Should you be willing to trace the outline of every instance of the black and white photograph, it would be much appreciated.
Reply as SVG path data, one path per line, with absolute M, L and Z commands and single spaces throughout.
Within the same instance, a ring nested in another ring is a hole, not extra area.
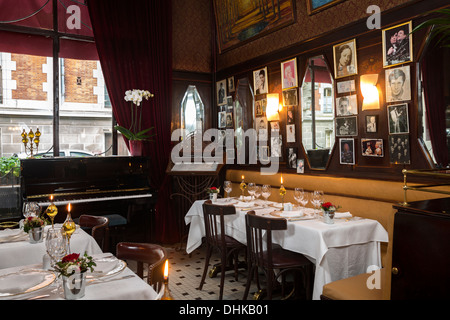
M 355 75 L 358 73 L 357 68 L 356 41 L 354 39 L 334 46 L 333 47 L 334 66 L 335 74 L 336 79 L 353 75 Z
M 377 133 L 378 129 L 378 115 L 366 115 L 365 118 L 366 123 L 365 125 L 366 129 L 366 133 Z
M 295 115 L 295 108 L 291 106 L 287 108 L 287 124 L 294 124 L 295 122 L 294 113 Z
M 295 143 L 296 139 L 295 138 L 295 124 L 290 124 L 292 125 L 286 125 L 286 142 L 289 143 Z
M 383 143 L 383 139 L 361 139 L 361 151 L 363 156 L 374 157 L 383 157 L 384 155 Z
M 298 105 L 298 91 L 296 88 L 294 89 L 283 90 L 282 94 L 283 96 L 283 105 L 286 106 L 294 106 Z
M 255 101 L 255 112 L 256 116 L 261 116 L 265 115 L 267 102 L 267 99 L 260 99 Z
M 400 134 L 398 135 L 391 135 L 389 138 L 389 147 L 390 163 L 397 164 L 410 164 L 410 143 L 409 134 Z
M 297 162 L 297 173 L 304 173 L 304 159 L 298 159 Z
M 339 94 L 355 92 L 356 90 L 355 84 L 355 80 L 349 80 L 347 81 L 343 81 L 337 82 L 336 86 L 337 88 L 337 93 Z
M 253 76 L 255 92 L 256 95 L 260 94 L 264 94 L 268 93 L 268 78 L 267 67 L 265 67 L 265 68 L 254 71 L 253 72 Z
M 336 99 L 336 115 L 339 116 L 343 116 L 354 115 L 358 114 L 358 110 L 357 95 L 347 95 L 349 96 L 344 96 L 337 98 Z
M 262 161 L 266 162 L 269 161 L 269 147 L 267 146 L 259 146 L 258 148 L 259 156 L 259 160 Z
M 218 118 L 219 128 L 226 128 L 226 113 L 227 115 L 226 111 L 222 111 L 218 113 Z
M 339 117 L 335 119 L 336 125 L 336 136 L 357 136 L 358 134 L 357 117 L 355 116 L 351 116 L 349 117 Z
M 383 67 L 389 67 L 413 61 L 412 60 L 413 53 L 412 46 L 412 34 L 410 34 L 412 30 L 412 22 L 410 21 L 405 23 L 397 25 L 393 27 L 382 30 L 383 56 Z
M 353 138 L 349 139 L 343 139 L 342 137 L 339 141 L 340 159 L 340 164 L 349 164 L 354 165 L 355 163 L 355 147 L 354 140 Z
M 280 134 L 279 136 L 275 136 L 271 137 L 270 142 L 271 140 L 270 150 L 271 148 L 271 157 L 282 157 L 282 137 Z
M 227 94 L 227 89 L 226 91 L 227 81 L 225 80 L 221 80 L 216 83 L 217 102 L 217 105 L 226 105 L 227 103 L 227 98 L 226 100 Z
M 401 67 L 390 69 L 385 70 L 386 93 L 386 102 L 393 102 L 411 100 L 411 87 L 410 66 Z
M 268 137 L 268 122 L 266 117 L 259 117 L 255 119 L 256 127 L 257 128 L 255 128 L 258 134 L 258 140 L 261 141 L 267 141 Z
M 272 131 L 279 131 L 280 129 L 280 125 L 278 121 L 272 121 L 270 122 L 271 130 Z
M 234 77 L 229 77 L 228 80 L 228 92 L 235 92 L 235 86 Z
M 227 112 L 226 115 L 226 128 L 233 128 L 233 114 L 231 112 Z
M 406 104 L 390 105 L 387 107 L 388 117 L 389 130 L 389 134 L 400 134 L 409 133 L 408 107 L 408 104 L 404 103 Z
M 297 148 L 295 147 L 290 147 L 286 149 L 286 163 L 288 168 L 295 169 L 297 168 Z

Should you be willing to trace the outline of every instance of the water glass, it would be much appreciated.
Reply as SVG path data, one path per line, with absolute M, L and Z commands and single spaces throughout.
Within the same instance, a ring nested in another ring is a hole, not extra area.
M 229 196 L 229 195 L 232 190 L 232 185 L 231 181 L 224 181 L 224 190 L 227 194 L 227 198 L 229 198 Z M 229 201 L 230 199 L 228 199 L 228 200 Z
M 269 197 L 270 197 L 271 193 L 271 186 L 269 185 L 263 185 L 261 191 L 262 191 L 262 195 L 266 202 Z
M 37 202 L 25 202 L 23 205 L 23 214 L 25 218 L 31 217 L 35 217 L 39 216 L 41 208 L 40 207 Z
M 294 198 L 297 202 L 300 207 L 300 204 L 304 198 L 305 195 L 304 192 L 303 188 L 295 188 L 294 191 Z
M 67 251 L 65 238 L 62 233 L 60 229 L 49 228 L 47 232 L 45 243 L 47 252 L 51 259 L 51 264 L 52 266 L 58 261 L 64 257 Z
M 262 191 L 261 187 L 256 185 L 255 187 L 254 196 L 255 194 L 255 199 L 257 199 L 261 196 L 262 192 Z
M 247 188 L 249 195 L 250 193 L 251 199 L 252 201 L 255 193 L 255 185 L 256 187 L 255 183 L 251 182 L 249 183 L 248 184 L 248 190 Z

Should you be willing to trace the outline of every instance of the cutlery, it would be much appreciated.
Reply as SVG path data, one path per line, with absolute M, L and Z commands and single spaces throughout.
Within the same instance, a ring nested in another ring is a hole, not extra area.
M 87 282 L 89 283 L 86 284 L 90 285 L 109 282 L 120 280 L 131 278 L 135 277 L 135 275 L 128 275 L 119 278 L 109 279 L 105 280 L 93 279 Z
M 28 298 L 27 300 L 35 300 L 51 296 L 48 294 L 44 294 L 46 295 L 40 295 Z

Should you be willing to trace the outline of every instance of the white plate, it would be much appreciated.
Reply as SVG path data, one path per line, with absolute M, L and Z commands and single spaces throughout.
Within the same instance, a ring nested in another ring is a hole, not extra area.
M 46 287 L 53 283 L 56 277 L 56 276 L 53 272 L 44 270 L 27 270 L 25 271 L 11 273 L 0 276 L 0 297 L 6 297 L 18 295 L 32 292 Z
M 94 277 L 96 278 L 113 276 L 123 271 L 127 265 L 125 261 L 118 259 L 115 257 L 100 257 L 93 260 L 98 265 L 94 267 L 94 271 L 88 275 L 90 277 Z
M 0 231 L 0 239 L 2 240 L 11 238 L 18 237 L 25 234 L 25 233 L 23 230 L 19 229 L 7 229 Z

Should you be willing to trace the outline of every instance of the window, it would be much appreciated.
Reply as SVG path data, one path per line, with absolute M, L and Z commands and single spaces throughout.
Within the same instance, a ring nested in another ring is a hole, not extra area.
M 204 119 L 204 106 L 200 96 L 195 86 L 190 85 L 186 91 L 183 99 L 181 103 L 181 126 L 185 131 L 185 135 L 186 137 L 194 133 L 197 129 L 203 131 Z

